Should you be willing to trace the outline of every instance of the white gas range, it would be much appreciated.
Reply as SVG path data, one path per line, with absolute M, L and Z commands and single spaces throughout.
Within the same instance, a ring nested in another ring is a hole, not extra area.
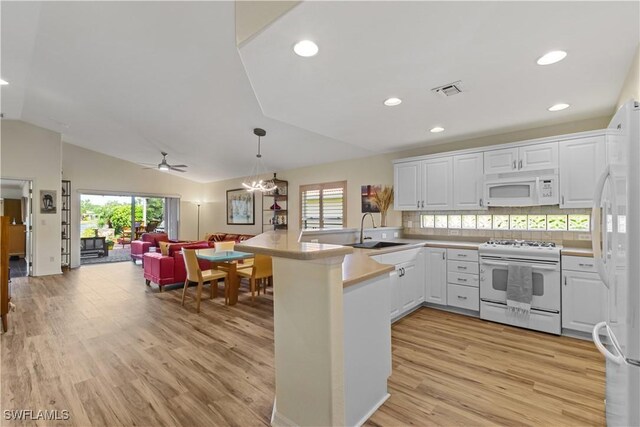
M 526 328 L 533 329 L 555 334 L 561 334 L 561 287 L 560 246 L 547 242 L 516 240 L 492 240 L 479 246 L 480 268 L 480 318 Z M 507 310 L 506 295 L 508 268 L 510 264 L 531 266 L 533 277 L 533 295 L 530 314 L 526 316 L 518 316 L 511 313 Z

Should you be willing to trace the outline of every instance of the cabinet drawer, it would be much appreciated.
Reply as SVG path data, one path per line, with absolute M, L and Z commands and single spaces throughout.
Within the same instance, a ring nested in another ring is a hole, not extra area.
M 474 274 L 461 273 L 455 272 L 449 272 L 447 277 L 450 284 L 455 284 L 468 286 L 479 287 L 479 276 Z
M 473 274 L 479 274 L 479 266 L 477 262 L 455 261 L 448 261 L 448 272 L 455 272 Z
M 447 256 L 449 260 L 471 261 L 478 262 L 478 250 L 458 249 L 447 249 Z
M 475 311 L 479 311 L 479 289 L 475 287 L 464 286 L 453 284 L 448 284 L 447 293 L 447 305 Z
M 577 271 L 586 272 L 596 272 L 595 265 L 593 258 L 589 257 L 566 256 L 562 256 L 562 269 L 565 270 Z

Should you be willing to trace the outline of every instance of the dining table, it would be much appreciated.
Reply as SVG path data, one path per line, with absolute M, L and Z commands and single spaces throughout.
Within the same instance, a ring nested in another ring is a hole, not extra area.
M 208 249 L 202 249 L 196 250 L 196 257 L 203 260 L 210 261 L 214 267 L 221 266 L 228 272 L 227 286 L 229 287 L 229 305 L 233 305 L 237 304 L 239 287 L 240 281 L 237 274 L 237 265 L 236 261 L 253 258 L 255 254 L 231 250 L 233 251 L 217 251 L 213 248 Z

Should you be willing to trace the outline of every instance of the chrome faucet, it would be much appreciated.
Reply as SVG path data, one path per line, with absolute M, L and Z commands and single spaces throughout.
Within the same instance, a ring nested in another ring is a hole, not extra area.
M 369 212 L 362 215 L 361 222 L 360 235 L 360 239 L 359 243 L 363 245 L 364 240 L 365 240 L 363 232 L 364 230 L 364 219 L 368 214 L 371 218 L 373 228 L 376 228 L 375 221 L 373 215 Z M 367 237 L 366 239 L 371 239 L 371 237 Z

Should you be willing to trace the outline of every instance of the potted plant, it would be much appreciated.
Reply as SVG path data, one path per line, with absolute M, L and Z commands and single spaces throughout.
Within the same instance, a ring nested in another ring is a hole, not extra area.
M 109 250 L 112 250 L 114 247 L 115 242 L 114 241 L 110 239 L 106 239 L 105 241 Z

